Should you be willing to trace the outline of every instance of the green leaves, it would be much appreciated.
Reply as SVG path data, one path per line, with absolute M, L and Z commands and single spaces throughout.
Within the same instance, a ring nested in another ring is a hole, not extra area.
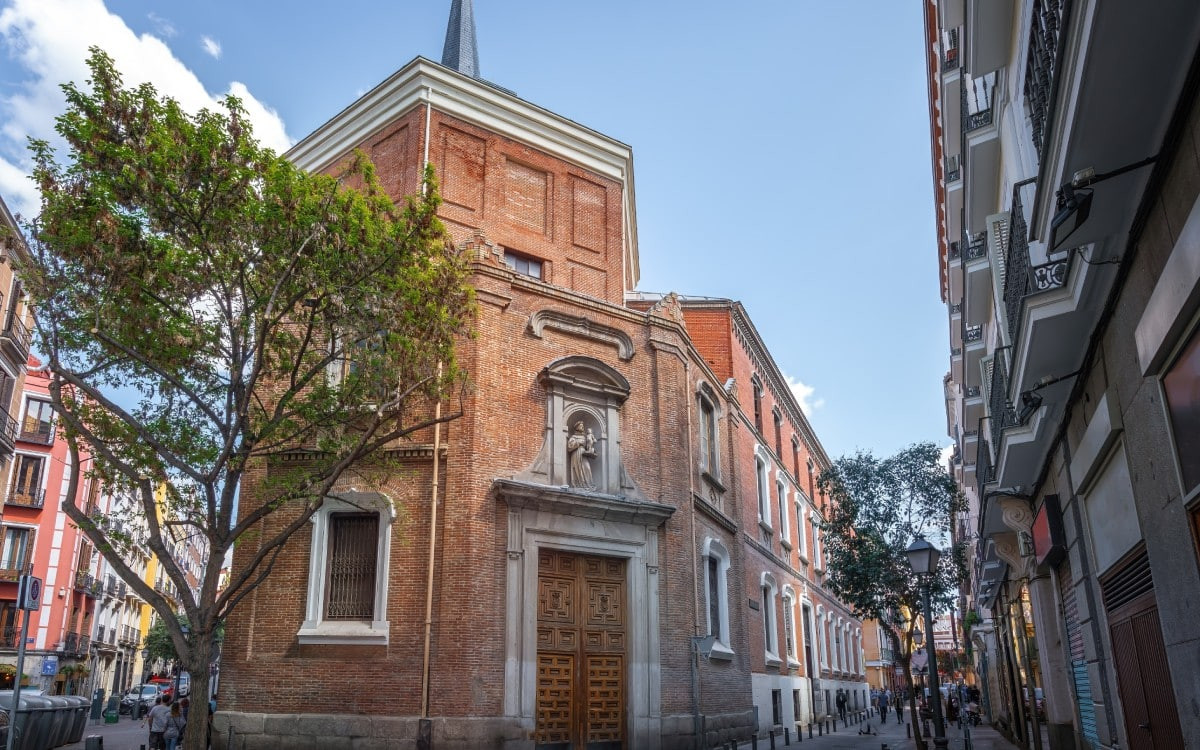
M 228 97 L 220 109 L 190 113 L 148 85 L 126 88 L 108 55 L 93 48 L 88 86 L 64 85 L 68 109 L 56 122 L 69 150 L 60 158 L 45 141 L 31 143 L 35 179 L 42 192 L 41 217 L 28 226 L 33 261 L 20 269 L 37 315 L 37 349 L 46 355 L 52 398 L 73 453 L 72 498 L 89 453 L 94 477 L 124 499 L 121 512 L 150 530 L 144 541 L 105 537 L 118 523 L 92 523 L 80 507 L 66 511 L 141 596 L 155 606 L 178 644 L 183 644 L 173 610 L 178 606 L 195 633 L 209 633 L 269 570 L 279 549 L 316 509 L 341 475 L 433 421 L 433 404 L 453 394 L 464 378 L 455 361 L 455 341 L 467 333 L 473 305 L 464 259 L 454 250 L 437 215 L 439 200 L 431 168 L 421 194 L 393 205 L 365 154 L 349 154 L 336 176 L 303 172 L 256 141 L 239 101 Z M 180 598 L 177 605 L 138 577 L 136 555 L 142 547 L 154 553 Z M 184 540 L 202 537 L 213 562 L 197 580 L 188 578 L 172 554 Z M 219 592 L 218 571 L 227 551 L 254 534 L 254 550 Z M 303 454 L 250 493 L 240 493 L 243 474 L 299 452 Z M 283 509 L 287 519 L 265 535 L 262 520 Z
M 893 620 L 903 610 L 914 610 L 919 602 L 916 578 L 910 569 L 904 551 L 918 533 L 941 545 L 940 538 L 948 536 L 954 514 L 964 506 L 961 493 L 941 462 L 939 449 L 932 443 L 916 443 L 883 460 L 864 452 L 841 458 L 819 477 L 819 488 L 830 497 L 829 511 L 823 525 L 829 574 L 826 583 L 863 618 Z M 960 554 L 943 554 L 934 586 L 935 598 L 946 601 L 964 575 Z

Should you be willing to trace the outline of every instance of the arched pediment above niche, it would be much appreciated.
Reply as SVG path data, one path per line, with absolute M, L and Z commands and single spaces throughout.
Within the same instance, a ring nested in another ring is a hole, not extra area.
M 535 483 L 615 496 L 642 497 L 640 492 L 625 471 L 622 459 L 620 409 L 632 391 L 629 382 L 618 370 L 604 362 L 588 356 L 572 355 L 550 362 L 537 376 L 546 393 L 546 416 L 542 447 L 532 466 L 514 478 Z
M 605 363 L 590 357 L 578 355 L 573 355 L 558 359 L 551 363 L 539 373 L 539 382 L 548 389 L 554 384 L 574 389 L 593 392 L 618 399 L 618 403 L 623 403 L 630 393 L 630 386 L 627 379 L 618 371 Z
M 529 321 L 529 330 L 536 338 L 542 338 L 546 329 L 552 329 L 575 336 L 605 343 L 616 347 L 620 360 L 627 361 L 633 358 L 634 352 L 632 338 L 622 330 L 596 322 L 586 317 L 572 315 L 554 310 L 546 309 L 534 312 Z

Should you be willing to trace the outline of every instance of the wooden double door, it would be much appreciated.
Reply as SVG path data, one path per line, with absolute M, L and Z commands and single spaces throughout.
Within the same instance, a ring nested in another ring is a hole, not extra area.
M 626 748 L 627 597 L 626 564 L 623 559 L 577 554 L 553 550 L 540 550 L 538 561 L 537 621 L 537 700 L 535 739 L 538 750 L 622 750 Z

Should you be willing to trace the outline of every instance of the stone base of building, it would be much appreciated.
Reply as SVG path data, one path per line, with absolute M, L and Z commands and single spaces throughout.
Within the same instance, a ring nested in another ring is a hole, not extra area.
M 392 717 L 338 714 L 272 714 L 221 711 L 213 719 L 212 750 L 306 750 L 312 748 L 323 750 L 417 750 L 421 720 L 414 717 Z M 503 717 L 433 718 L 430 725 L 433 750 L 533 750 L 532 728 L 515 719 Z M 701 728 L 707 747 L 728 745 L 730 740 L 748 741 L 753 733 L 754 715 L 749 712 L 704 715 Z M 664 717 L 661 722 L 661 750 L 691 750 L 694 746 L 695 720 L 690 714 Z
M 419 718 L 336 714 L 272 714 L 220 711 L 213 718 L 212 750 L 395 750 L 416 750 L 420 726 Z M 489 718 L 464 717 L 460 718 L 435 718 L 430 721 L 432 747 L 437 750 L 533 750 L 529 728 L 510 718 L 496 717 Z

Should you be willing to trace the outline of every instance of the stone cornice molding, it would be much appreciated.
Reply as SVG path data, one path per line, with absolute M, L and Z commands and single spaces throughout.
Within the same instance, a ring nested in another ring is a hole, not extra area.
M 519 480 L 498 478 L 492 482 L 497 496 L 511 508 L 526 508 L 579 517 L 638 524 L 652 528 L 657 528 L 667 521 L 676 510 L 674 506 L 658 503 L 634 500 L 623 496 L 612 495 L 575 488 L 550 486 Z
M 608 344 L 616 347 L 620 360 L 629 361 L 635 355 L 632 339 L 624 332 L 619 329 L 596 322 L 584 316 L 577 316 L 549 309 L 543 309 L 532 313 L 527 327 L 533 336 L 541 339 L 546 329 L 556 330 L 567 334 Z
M 701 511 L 704 515 L 731 533 L 737 534 L 738 524 L 732 519 L 727 516 L 715 506 L 706 500 L 702 496 L 693 493 L 692 497 L 696 509 Z

